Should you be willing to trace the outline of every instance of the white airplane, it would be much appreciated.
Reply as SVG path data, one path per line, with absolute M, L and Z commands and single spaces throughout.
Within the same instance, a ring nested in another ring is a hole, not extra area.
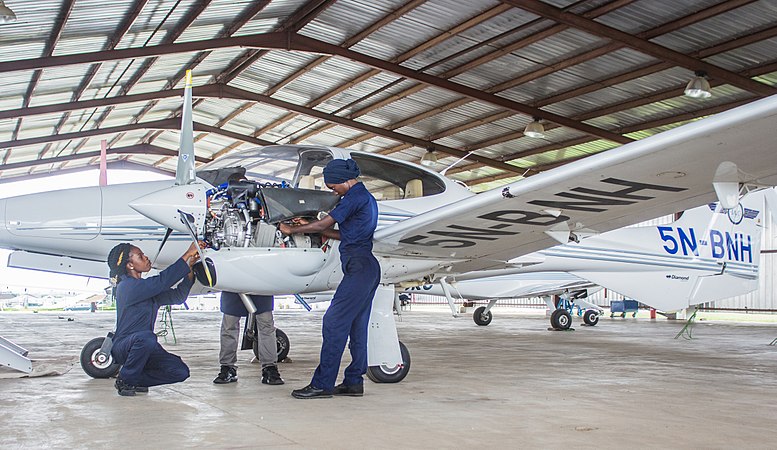
M 84 188 L 0 199 L 0 245 L 16 251 L 9 256 L 9 266 L 99 277 L 106 277 L 105 257 L 112 246 L 124 240 L 145 248 L 163 240 L 167 228 L 178 231 L 157 257 L 156 268 L 166 267 L 182 253 L 192 232 L 214 246 L 203 251 L 197 279 L 208 289 L 272 295 L 319 292 L 334 289 L 342 276 L 337 242 L 324 242 L 316 235 L 285 239 L 277 233 L 277 223 L 295 217 L 314 217 L 332 207 L 337 197 L 318 189 L 323 166 L 332 158 L 353 158 L 359 165 L 365 186 L 379 198 L 379 227 L 374 236 L 374 251 L 381 264 L 382 282 L 373 302 L 368 349 L 369 376 L 379 381 L 397 382 L 409 372 L 409 352 L 399 341 L 391 312 L 396 285 L 425 284 L 445 276 L 523 266 L 510 260 L 574 239 L 611 230 L 713 201 L 717 193 L 726 209 L 739 208 L 738 197 L 741 185 L 771 186 L 777 184 L 777 154 L 771 147 L 777 139 L 777 97 L 771 97 L 476 195 L 450 179 L 419 165 L 375 154 L 321 146 L 274 146 L 228 154 L 195 171 L 192 131 L 191 78 L 187 76 L 176 182 L 154 182 Z M 246 182 L 224 184 L 232 166 L 242 166 L 250 179 L 253 170 L 269 160 L 286 168 L 275 175 L 293 188 Z
M 472 316 L 474 323 L 480 326 L 488 326 L 493 318 L 492 309 L 499 300 L 542 297 L 551 312 L 563 308 L 569 311 L 576 306 L 586 309 L 582 319 L 589 325 L 597 325 L 601 311 L 599 307 L 583 299 L 603 288 L 579 277 L 563 272 L 515 273 L 485 277 L 468 278 L 479 274 L 475 273 L 450 278 L 446 277 L 436 282 L 404 289 L 399 295 L 399 302 L 410 300 L 410 294 L 425 294 L 445 297 L 454 317 L 458 317 L 455 301 L 455 297 L 463 301 L 487 300 L 488 304 L 475 309 Z M 558 297 L 559 303 L 554 302 L 554 297 Z M 558 327 L 558 329 L 568 329 L 565 323 L 565 327 Z
M 472 300 L 489 300 L 488 305 L 476 309 L 472 317 L 477 325 L 488 325 L 492 319 L 491 309 L 499 299 L 544 297 L 551 312 L 551 325 L 557 329 L 569 329 L 569 315 L 560 309 L 570 309 L 570 302 L 588 308 L 582 318 L 587 325 L 596 325 L 600 312 L 597 306 L 584 300 L 603 286 L 667 312 L 750 292 L 757 289 L 761 246 L 761 237 L 766 205 L 777 205 L 775 189 L 763 189 L 744 195 L 736 208 L 724 211 L 716 202 L 686 211 L 672 224 L 619 229 L 531 254 L 509 261 L 515 268 L 492 271 L 478 271 L 439 279 L 438 283 L 408 288 L 404 291 L 445 296 L 455 316 L 453 290 L 462 298 Z M 563 306 L 552 304 L 550 295 L 562 295 Z

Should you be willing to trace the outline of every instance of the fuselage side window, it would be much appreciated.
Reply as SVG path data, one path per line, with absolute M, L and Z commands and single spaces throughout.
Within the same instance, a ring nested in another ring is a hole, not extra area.
M 398 161 L 394 161 L 363 154 L 352 153 L 351 157 L 357 162 L 361 172 L 360 179 L 377 200 L 391 200 L 429 196 L 444 192 L 445 188 L 443 181 L 436 176 L 425 171 Z

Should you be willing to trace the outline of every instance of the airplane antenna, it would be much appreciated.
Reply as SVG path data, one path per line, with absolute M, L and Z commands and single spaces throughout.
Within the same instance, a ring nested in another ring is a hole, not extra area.
M 445 173 L 450 169 L 467 158 L 468 157 L 474 152 L 470 150 L 467 154 L 460 158 L 456 161 L 441 171 L 440 174 L 441 175 L 445 176 Z
M 184 94 L 184 101 L 181 120 L 182 125 L 181 129 L 179 151 L 176 173 L 176 185 L 182 185 L 189 184 L 195 180 L 195 160 L 193 140 L 192 95 L 192 77 L 191 70 L 186 71 Z

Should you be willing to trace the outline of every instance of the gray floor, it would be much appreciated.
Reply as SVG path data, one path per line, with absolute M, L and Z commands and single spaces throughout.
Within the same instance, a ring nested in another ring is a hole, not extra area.
M 672 339 L 683 324 L 661 320 L 604 318 L 597 327 L 580 327 L 572 332 L 549 332 L 546 319 L 497 311 L 489 327 L 476 327 L 469 317 L 453 319 L 441 311 L 416 309 L 405 314 L 398 328 L 412 355 L 412 370 L 404 382 L 392 385 L 367 383 L 365 397 L 301 400 L 290 398 L 291 389 L 306 385 L 317 363 L 321 312 L 279 311 L 275 321 L 292 339 L 291 362 L 280 367 L 287 384 L 279 387 L 260 384 L 257 364 L 249 364 L 251 352 L 241 352 L 240 382 L 225 386 L 211 384 L 217 369 L 219 313 L 174 312 L 174 321 L 178 344 L 165 346 L 190 364 L 192 377 L 182 384 L 153 388 L 149 394 L 131 398 L 117 397 L 112 381 L 91 379 L 77 365 L 64 375 L 33 378 L 9 378 L 13 372 L 0 368 L 0 448 L 313 448 L 627 448 L 774 448 L 777 438 L 777 348 L 766 345 L 777 336 L 777 326 L 700 323 L 694 328 L 694 340 Z M 38 366 L 67 367 L 85 342 L 112 329 L 115 317 L 110 313 L 0 313 L 0 334 L 27 348 Z

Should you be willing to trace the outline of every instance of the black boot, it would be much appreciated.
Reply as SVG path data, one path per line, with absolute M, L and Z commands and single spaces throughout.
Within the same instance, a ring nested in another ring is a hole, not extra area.
M 262 369 L 262 378 L 261 382 L 264 384 L 275 385 L 280 385 L 284 384 L 284 380 L 282 379 L 276 365 L 271 366 L 267 366 Z
M 225 366 L 221 366 L 220 372 L 217 376 L 213 381 L 213 383 L 218 384 L 226 384 L 231 383 L 239 381 L 238 380 L 237 372 L 235 367 Z
M 125 383 L 120 377 L 116 377 L 115 386 L 119 395 L 122 396 L 136 396 L 136 387 L 132 385 Z

